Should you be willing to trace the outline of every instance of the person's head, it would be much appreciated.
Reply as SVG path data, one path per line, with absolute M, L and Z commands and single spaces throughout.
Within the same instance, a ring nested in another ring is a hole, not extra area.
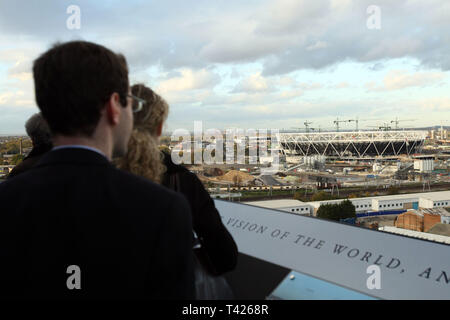
M 26 133 L 31 139 L 34 147 L 42 145 L 51 145 L 51 135 L 50 130 L 46 121 L 43 117 L 41 113 L 36 113 L 30 117 L 27 121 L 25 125 Z
M 144 130 L 150 132 L 150 134 L 156 137 L 160 136 L 162 132 L 162 127 L 168 116 L 169 107 L 166 101 L 160 96 L 154 92 L 151 88 L 147 87 L 143 84 L 136 84 L 132 86 L 131 91 L 133 95 L 145 101 L 143 104 L 142 109 L 134 115 L 134 128 L 138 130 Z M 139 102 L 133 101 L 134 106 Z
M 98 139 L 97 135 L 104 136 L 100 138 L 111 140 L 113 153 L 124 154 L 132 127 L 132 120 L 131 99 L 127 98 L 129 91 L 128 69 L 125 58 L 100 45 L 83 41 L 73 41 L 68 43 L 57 44 L 34 61 L 33 68 L 36 102 L 44 117 L 47 121 L 53 136 L 78 137 Z
M 156 182 L 161 182 L 162 176 L 166 169 L 162 161 L 163 157 L 158 145 L 158 139 L 162 132 L 163 125 L 168 116 L 169 106 L 165 100 L 151 89 L 142 84 L 134 84 L 131 89 L 133 95 L 144 100 L 142 109 L 134 115 L 134 128 L 128 144 L 128 151 L 125 157 L 121 158 L 118 162 L 118 167 L 149 179 Z M 138 104 L 135 100 L 133 103 Z

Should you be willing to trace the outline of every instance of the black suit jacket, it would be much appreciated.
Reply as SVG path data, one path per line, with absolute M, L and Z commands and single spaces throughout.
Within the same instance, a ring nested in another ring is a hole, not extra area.
M 41 144 L 43 145 L 38 145 L 34 147 L 33 148 L 28 155 L 24 158 L 22 162 L 15 166 L 9 174 L 7 178 L 9 179 L 28 170 L 32 167 L 37 163 L 38 163 L 44 154 L 48 152 L 52 149 L 52 145 L 50 144 Z
M 52 151 L 44 155 L 37 165 L 26 172 L 0 184 L 0 298 L 20 297 L 35 298 L 139 298 L 162 299 L 194 299 L 194 289 L 192 250 L 192 224 L 189 206 L 183 197 L 150 181 L 116 169 L 102 155 L 90 150 L 70 148 Z M 74 284 L 77 274 L 67 269 L 71 264 L 80 268 L 81 289 L 68 289 L 67 282 Z
M 193 227 L 201 241 L 202 246 L 207 254 L 210 262 L 207 264 L 215 270 L 209 270 L 216 274 L 223 274 L 232 270 L 237 266 L 238 248 L 232 236 L 224 225 L 218 211 L 215 206 L 214 202 L 198 177 L 183 166 L 174 164 L 171 159 L 171 155 L 164 153 L 164 163 L 167 169 L 162 184 L 183 194 L 189 202 L 191 208 Z M 178 185 L 172 185 L 172 178 L 176 179 L 173 175 L 177 175 L 178 181 Z

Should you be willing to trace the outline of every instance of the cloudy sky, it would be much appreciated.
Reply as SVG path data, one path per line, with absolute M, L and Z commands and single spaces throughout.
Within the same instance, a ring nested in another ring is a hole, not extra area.
M 240 1 L 234 0 L 132 1 L 101 0 L 95 1 L 0 0 L 0 134 L 24 133 L 23 123 L 38 110 L 35 104 L 31 68 L 33 60 L 57 41 L 80 39 L 97 42 L 125 55 L 130 66 L 130 82 L 143 82 L 154 89 L 169 102 L 171 108 L 166 130 L 181 128 L 193 130 L 194 121 L 203 121 L 203 128 L 281 128 L 304 127 L 304 121 L 312 121 L 311 128 L 332 129 L 334 119 L 346 120 L 359 118 L 359 128 L 383 125 L 399 117 L 401 127 L 450 124 L 450 86 L 449 81 L 450 59 L 450 0 L 304 0 Z M 80 9 L 80 29 L 67 28 L 75 22 L 73 11 L 66 12 L 72 4 Z M 354 128 L 355 122 L 341 123 L 343 129 Z

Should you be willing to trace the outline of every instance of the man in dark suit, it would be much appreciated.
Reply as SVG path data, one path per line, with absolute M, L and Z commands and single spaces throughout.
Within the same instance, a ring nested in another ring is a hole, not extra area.
M 186 200 L 181 196 L 147 180 L 116 169 L 109 163 L 112 158 L 126 153 L 133 120 L 133 111 L 138 111 L 140 103 L 132 103 L 136 98 L 130 95 L 127 64 L 124 57 L 96 44 L 82 41 L 76 41 L 56 45 L 33 62 L 36 101 L 52 132 L 54 147 L 32 169 L 0 184 L 0 202 L 2 206 L 0 217 L 0 298 L 55 298 L 70 299 L 121 298 L 194 299 L 191 213 Z
M 36 113 L 27 120 L 25 127 L 27 134 L 31 139 L 33 147 L 29 154 L 17 165 L 13 169 L 8 175 L 8 179 L 13 177 L 26 171 L 32 167 L 40 160 L 43 155 L 52 149 L 51 135 L 47 124 L 45 120 L 40 113 Z

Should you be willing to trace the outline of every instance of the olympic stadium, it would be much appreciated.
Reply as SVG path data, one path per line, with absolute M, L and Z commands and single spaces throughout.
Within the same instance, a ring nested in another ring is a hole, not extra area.
M 364 131 L 342 132 L 302 133 L 280 133 L 280 146 L 283 153 L 288 156 L 307 156 L 320 155 L 330 157 L 351 157 L 364 158 L 389 156 L 410 155 L 420 152 L 421 149 L 427 136 L 427 131 L 416 131 L 397 130 L 393 131 Z

